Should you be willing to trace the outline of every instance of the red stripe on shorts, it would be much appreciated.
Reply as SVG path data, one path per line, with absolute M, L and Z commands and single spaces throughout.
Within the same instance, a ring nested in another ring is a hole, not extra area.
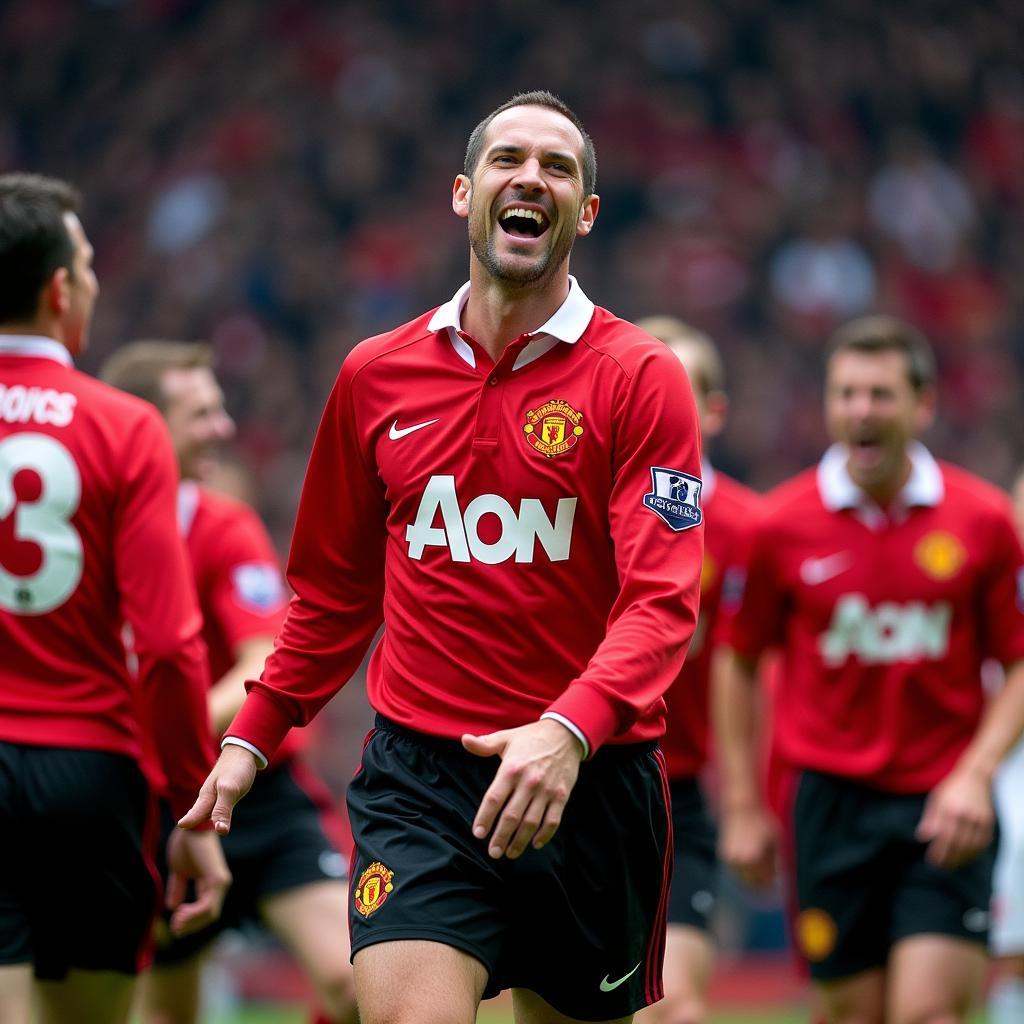
M 645 997 L 650 1004 L 663 998 L 663 968 L 665 949 L 668 905 L 673 861 L 673 847 L 674 839 L 672 826 L 671 803 L 666 762 L 662 752 L 659 748 L 655 753 L 666 811 L 667 825 L 666 845 L 661 892 L 645 966 Z

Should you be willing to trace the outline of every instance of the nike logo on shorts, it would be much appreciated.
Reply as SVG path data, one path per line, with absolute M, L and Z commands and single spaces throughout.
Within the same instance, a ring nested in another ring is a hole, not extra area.
M 605 993 L 613 991 L 630 978 L 640 967 L 643 961 L 641 961 L 629 972 L 614 982 L 610 981 L 607 975 L 600 983 L 600 990 Z
M 389 429 L 389 438 L 394 441 L 402 438 L 407 435 L 431 425 L 439 421 L 439 418 L 428 420 L 411 426 L 399 429 L 397 418 Z

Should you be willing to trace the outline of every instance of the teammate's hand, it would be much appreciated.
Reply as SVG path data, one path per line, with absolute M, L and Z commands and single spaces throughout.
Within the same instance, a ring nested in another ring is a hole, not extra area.
M 231 877 L 218 837 L 213 831 L 189 832 L 175 829 L 168 840 L 167 859 L 170 872 L 166 892 L 166 906 L 173 911 L 170 923 L 171 931 L 179 937 L 204 927 L 218 920 Z M 196 895 L 195 901 L 184 903 L 187 883 L 189 879 L 194 880 Z
M 198 798 L 193 806 L 177 823 L 180 829 L 193 829 L 211 820 L 217 833 L 229 834 L 233 808 L 250 789 L 255 777 L 258 765 L 255 755 L 246 748 L 235 744 L 226 744 L 223 749 L 213 769 L 201 788 Z
M 771 884 L 776 875 L 778 842 L 777 829 L 774 819 L 765 808 L 758 806 L 722 811 L 720 824 L 719 847 L 719 858 L 734 870 L 743 881 L 755 887 L 765 887 Z
M 976 857 L 992 841 L 995 817 L 989 780 L 977 772 L 955 770 L 930 792 L 916 832 L 917 839 L 928 844 L 927 859 L 938 867 L 955 868 Z
M 465 750 L 482 757 L 499 756 L 502 760 L 494 780 L 483 797 L 473 824 L 473 835 L 482 840 L 489 835 L 488 854 L 497 860 L 504 855 L 512 859 L 520 856 L 531 842 L 534 848 L 540 849 L 553 837 L 559 826 L 565 805 L 576 781 L 583 752 L 580 742 L 566 727 L 551 719 L 544 719 L 528 725 L 480 736 L 464 735 L 462 741 Z

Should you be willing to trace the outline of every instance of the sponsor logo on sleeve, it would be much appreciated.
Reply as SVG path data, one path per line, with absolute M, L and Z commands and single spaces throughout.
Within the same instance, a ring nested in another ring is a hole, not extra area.
M 231 572 L 236 602 L 243 607 L 258 613 L 268 613 L 281 607 L 286 602 L 286 592 L 277 566 L 271 563 L 253 562 L 236 565 Z
M 378 861 L 370 864 L 361 874 L 354 892 L 355 910 L 366 919 L 383 905 L 394 888 L 394 872 L 390 870 L 382 863 Z
M 585 431 L 582 423 L 583 415 L 565 400 L 551 400 L 536 408 L 527 411 L 523 428 L 526 442 L 536 451 L 549 459 L 562 454 L 574 448 Z
M 660 517 L 676 532 L 700 525 L 703 517 L 699 501 L 702 482 L 699 478 L 677 470 L 661 467 L 651 467 L 652 490 L 643 497 L 643 504 Z

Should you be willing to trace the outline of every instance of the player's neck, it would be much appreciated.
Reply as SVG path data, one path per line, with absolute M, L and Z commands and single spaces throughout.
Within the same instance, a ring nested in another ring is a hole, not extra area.
M 469 297 L 463 310 L 461 320 L 463 329 L 497 362 L 508 344 L 525 333 L 533 331 L 548 321 L 565 301 L 570 288 L 567 265 L 563 265 L 549 281 L 513 287 L 494 279 L 473 259 L 471 264 Z
M 891 506 L 907 484 L 913 470 L 913 464 L 908 454 L 904 453 L 899 469 L 890 474 L 884 479 L 876 481 L 862 482 L 853 477 L 855 484 L 880 508 L 885 511 Z
M 30 322 L 0 323 L 0 335 L 50 338 L 70 349 L 66 342 L 64 333 L 58 320 L 38 317 Z M 72 355 L 77 354 L 72 351 Z

